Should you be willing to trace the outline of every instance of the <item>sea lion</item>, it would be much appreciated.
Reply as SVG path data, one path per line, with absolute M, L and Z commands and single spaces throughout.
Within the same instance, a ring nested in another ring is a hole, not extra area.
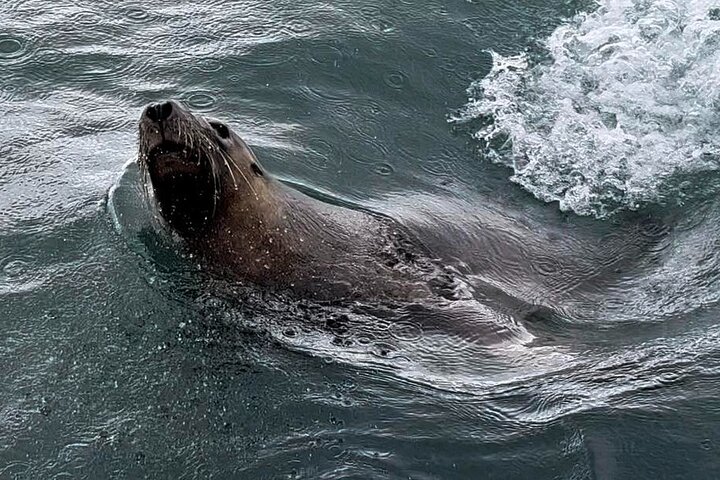
M 145 107 L 139 123 L 139 165 L 149 198 L 155 203 L 160 221 L 181 238 L 186 247 L 208 270 L 225 278 L 318 302 L 362 302 L 389 305 L 422 305 L 441 314 L 433 315 L 442 321 L 452 309 L 450 326 L 463 333 L 476 331 L 479 323 L 500 337 L 521 335 L 526 320 L 546 320 L 563 311 L 563 316 L 595 318 L 598 307 L 608 300 L 607 294 L 627 286 L 627 272 L 653 261 L 655 248 L 663 242 L 665 229 L 653 236 L 637 221 L 614 224 L 609 234 L 597 237 L 597 224 L 571 226 L 553 221 L 549 212 L 545 220 L 522 215 L 515 219 L 503 204 L 492 205 L 492 199 L 470 203 L 430 197 L 397 198 L 394 211 L 381 213 L 319 200 L 288 186 L 266 171 L 247 144 L 224 122 L 192 113 L 175 100 Z
M 322 301 L 348 299 L 383 299 L 408 300 L 428 298 L 460 299 L 472 296 L 466 283 L 452 269 L 442 265 L 402 226 L 386 216 L 323 202 L 289 187 L 276 179 L 264 169 L 248 145 L 226 123 L 192 113 L 175 100 L 145 107 L 139 123 L 139 149 L 138 162 L 149 193 L 164 224 L 181 237 L 188 248 L 211 269 L 228 277 Z

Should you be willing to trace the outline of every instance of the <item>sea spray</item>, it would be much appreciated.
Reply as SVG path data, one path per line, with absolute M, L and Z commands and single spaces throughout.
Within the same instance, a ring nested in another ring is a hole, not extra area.
M 469 87 L 470 102 L 450 121 L 482 125 L 473 134 L 482 143 L 487 158 L 513 168 L 511 179 L 544 201 L 557 201 L 561 209 L 602 218 L 622 210 L 638 209 L 649 203 L 683 204 L 699 191 L 714 194 L 720 192 L 720 182 L 714 183 L 707 175 L 720 167 L 720 7 L 706 0 L 671 1 L 667 0 L 604 0 L 592 13 L 582 13 L 555 30 L 543 43 L 543 55 L 525 53 L 507 58 L 492 52 L 493 68 L 489 74 Z

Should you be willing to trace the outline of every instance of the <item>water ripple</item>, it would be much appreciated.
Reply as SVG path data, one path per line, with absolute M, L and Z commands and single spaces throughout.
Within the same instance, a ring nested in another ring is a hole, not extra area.
M 315 27 L 309 20 L 301 18 L 294 18 L 294 17 L 287 20 L 284 24 L 283 28 L 288 32 L 295 35 L 299 35 L 304 36 L 309 33 L 313 31 Z
M 138 3 L 138 4 L 125 5 L 122 9 L 123 13 L 127 19 L 136 24 L 147 24 L 155 21 L 155 18 L 145 7 Z
M 224 68 L 223 60 L 211 58 L 201 59 L 193 63 L 191 67 L 193 69 L 205 73 L 214 73 L 218 72 Z
M 384 176 L 389 176 L 393 174 L 395 170 L 394 169 L 391 164 L 385 163 L 379 163 L 373 168 L 373 172 L 379 175 Z
M 309 54 L 310 60 L 316 64 L 337 67 L 343 58 L 343 52 L 336 46 L 325 43 L 313 47 Z
M 218 103 L 222 101 L 222 97 L 207 91 L 195 90 L 196 91 L 191 91 L 184 95 L 183 99 L 191 109 L 204 112 L 207 112 L 215 110 Z
M 21 90 L 16 85 L 12 84 L 6 84 L 1 86 L 0 87 L 0 101 L 5 102 L 15 99 L 18 94 Z
M 62 50 L 54 48 L 43 47 L 37 50 L 34 56 L 33 60 L 43 65 L 52 66 L 58 65 L 67 62 L 68 58 L 67 53 Z
M 402 89 L 405 85 L 407 81 L 408 77 L 404 72 L 400 71 L 387 72 L 383 77 L 385 84 L 394 89 Z
M 391 335 L 396 339 L 408 342 L 416 342 L 420 340 L 423 335 L 423 329 L 420 323 L 409 320 L 400 320 L 392 323 L 389 329 Z
M 331 162 L 337 155 L 337 149 L 329 142 L 323 138 L 315 136 L 312 136 L 307 142 L 308 155 L 304 156 L 304 161 L 312 168 L 318 171 L 322 171 L 327 169 Z
M 0 34 L 0 64 L 8 64 L 27 55 L 28 53 L 28 41 L 21 37 L 12 36 L 5 34 Z
M 223 38 L 213 34 L 205 33 L 207 34 L 198 34 L 186 37 L 182 37 L 178 43 L 178 47 L 185 53 L 194 57 L 203 58 L 211 57 L 220 55 L 224 48 L 224 40 Z
M 28 255 L 20 254 L 16 253 L 0 258 L 0 294 L 16 294 L 20 292 L 29 292 L 41 286 L 48 278 L 50 272 L 44 272 L 37 267 L 35 259 Z
M 187 16 L 184 15 L 180 16 L 171 16 L 165 20 L 166 25 L 175 30 L 180 31 L 185 31 L 192 24 L 192 20 Z
M 73 30 L 77 31 L 87 29 L 95 30 L 100 25 L 104 24 L 106 20 L 106 16 L 102 12 L 86 8 L 76 11 L 66 16 L 67 20 L 66 26 L 68 26 L 71 31 Z

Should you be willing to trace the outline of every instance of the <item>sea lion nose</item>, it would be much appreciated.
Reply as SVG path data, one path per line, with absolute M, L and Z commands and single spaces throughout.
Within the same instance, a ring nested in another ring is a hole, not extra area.
M 161 122 L 166 120 L 170 118 L 173 113 L 174 109 L 172 102 L 168 101 L 162 103 L 154 104 L 147 107 L 145 111 L 145 116 L 149 119 L 154 122 Z

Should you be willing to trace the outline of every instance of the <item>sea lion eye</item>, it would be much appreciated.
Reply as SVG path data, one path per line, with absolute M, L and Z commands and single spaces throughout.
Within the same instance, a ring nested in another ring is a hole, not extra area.
M 227 126 L 221 123 L 213 122 L 209 123 L 217 133 L 222 139 L 226 139 L 229 138 L 229 130 Z

